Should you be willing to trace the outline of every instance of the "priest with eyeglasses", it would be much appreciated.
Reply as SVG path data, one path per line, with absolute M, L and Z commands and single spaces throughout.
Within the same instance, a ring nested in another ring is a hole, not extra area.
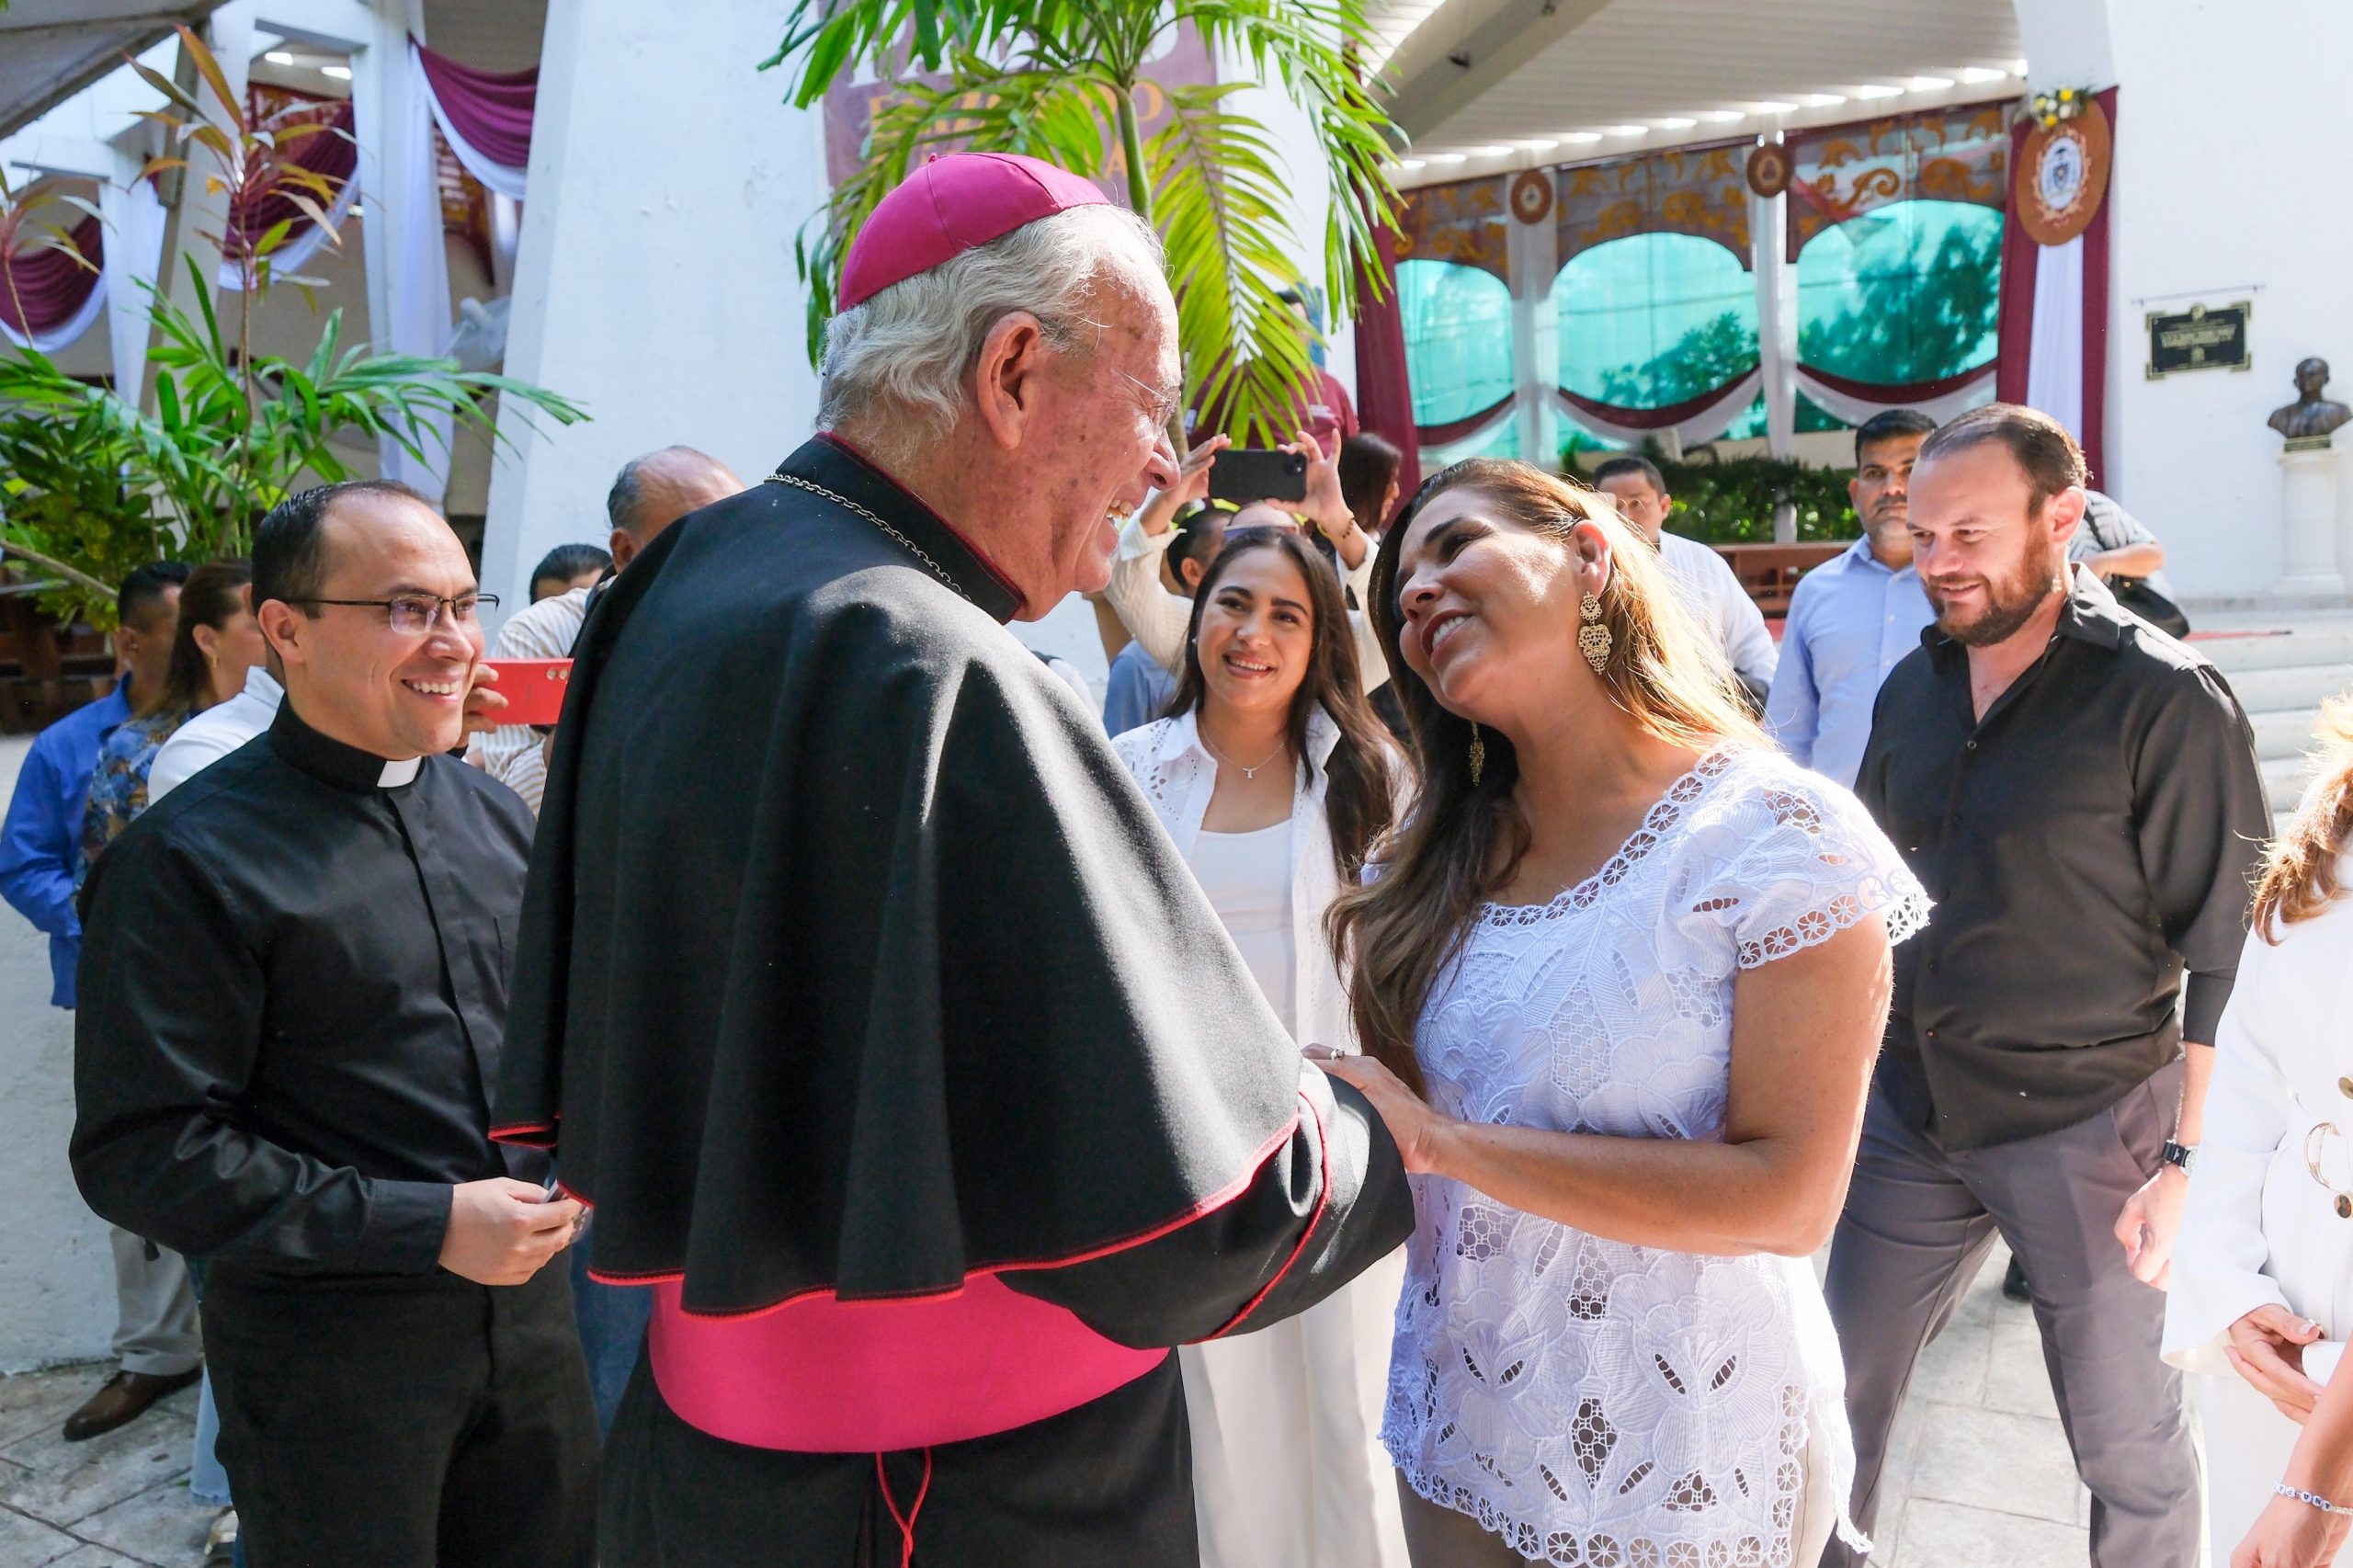
M 546 1184 L 545 1156 L 493 1142 L 488 1108 L 506 1024 L 507 969 L 534 824 L 515 793 L 452 756 L 471 720 L 500 705 L 483 681 L 480 594 L 462 546 L 439 516 L 405 486 L 358 481 L 299 494 L 261 520 L 253 554 L 255 614 L 284 672 L 285 699 L 267 732 L 173 790 L 112 844 L 85 884 L 72 1166 L 92 1209 L 203 1264 L 202 1328 L 222 1418 L 220 1443 L 255 1568 L 331 1563 L 339 1568 L 585 1568 L 592 1562 L 597 1437 L 563 1268 L 544 1267 L 574 1237 L 584 1209 Z

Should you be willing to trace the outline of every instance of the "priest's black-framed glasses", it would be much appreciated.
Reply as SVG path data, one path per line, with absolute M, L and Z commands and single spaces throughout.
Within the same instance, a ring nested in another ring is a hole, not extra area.
M 479 593 L 456 596 L 403 595 L 382 599 L 347 599 L 304 597 L 286 601 L 300 605 L 383 608 L 392 630 L 405 636 L 430 633 L 446 612 L 454 627 L 475 624 L 481 608 L 495 608 L 501 601 L 496 594 Z

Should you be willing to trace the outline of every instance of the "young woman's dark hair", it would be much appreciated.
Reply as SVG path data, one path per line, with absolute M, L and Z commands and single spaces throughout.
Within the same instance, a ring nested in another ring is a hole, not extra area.
M 1403 454 L 1395 445 L 1376 433 L 1366 431 L 1346 438 L 1337 456 L 1337 474 L 1344 498 L 1357 524 L 1370 537 L 1378 537 L 1388 524 L 1382 509 L 1402 471 Z
M 247 609 L 244 591 L 254 579 L 250 561 L 234 557 L 205 564 L 190 574 L 181 588 L 177 621 L 164 685 L 140 717 L 169 712 L 193 713 L 210 702 L 211 668 L 193 633 L 199 626 L 221 631 L 238 612 Z
M 1221 583 L 1237 562 L 1259 551 L 1274 551 L 1289 560 L 1307 585 L 1313 619 L 1309 665 L 1290 705 L 1286 732 L 1292 753 L 1305 766 L 1308 719 L 1319 703 L 1338 727 L 1340 737 L 1326 763 L 1325 811 L 1335 860 L 1343 886 L 1355 882 L 1369 854 L 1391 827 L 1403 762 L 1365 699 L 1341 583 L 1333 570 L 1297 530 L 1250 527 L 1229 533 L 1196 592 L 1183 664 L 1167 716 L 1177 717 L 1200 708 L 1209 692 L 1199 664 L 1198 641 L 1204 609 L 1215 601 Z

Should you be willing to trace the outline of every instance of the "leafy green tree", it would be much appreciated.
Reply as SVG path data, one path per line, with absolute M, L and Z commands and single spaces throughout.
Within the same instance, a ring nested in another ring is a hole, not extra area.
M 1641 366 L 1621 366 L 1602 371 L 1603 399 L 1622 407 L 1663 408 L 1717 389 L 1756 369 L 1760 358 L 1757 332 L 1738 312 L 1729 310 L 1686 331 L 1674 346 Z
M 1900 267 L 1866 269 L 1857 280 L 1859 296 L 1833 318 L 1806 321 L 1800 334 L 1800 357 L 1807 363 L 1857 380 L 1885 384 L 1907 384 L 1954 375 L 1983 362 L 1984 346 L 1995 335 L 1998 318 L 2000 228 L 1990 224 L 1975 236 L 1961 226 L 1949 227 L 1924 265 L 1914 248 Z
M 1028 153 L 1091 178 L 1125 181 L 1129 205 L 1161 233 L 1176 290 L 1188 399 L 1245 439 L 1287 434 L 1299 386 L 1312 375 L 1309 347 L 1280 292 L 1302 279 L 1283 248 L 1287 201 L 1279 159 L 1264 126 L 1233 105 L 1253 81 L 1199 85 L 1157 81 L 1149 67 L 1176 28 L 1191 28 L 1213 53 L 1237 57 L 1307 112 L 1332 190 L 1323 249 L 1326 297 L 1347 300 L 1372 250 L 1373 225 L 1392 219 L 1397 196 L 1385 170 L 1394 129 L 1361 84 L 1354 57 L 1369 41 L 1363 0 L 794 0 L 781 47 L 762 67 L 787 66 L 791 101 L 807 108 L 860 63 L 900 85 L 876 104 L 862 162 L 795 246 L 809 293 L 810 355 L 818 357 L 845 250 L 874 208 L 926 152 L 954 148 Z M 1168 122 L 1146 140 L 1140 104 L 1148 97 L 1167 103 Z M 910 79 L 901 65 L 909 62 L 937 80 Z

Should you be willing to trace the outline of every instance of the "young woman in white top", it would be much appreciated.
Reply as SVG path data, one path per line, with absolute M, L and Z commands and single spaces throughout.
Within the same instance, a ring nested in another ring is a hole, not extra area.
M 1170 717 L 1120 736 L 1114 743 L 1210 898 L 1274 1011 L 1302 1043 L 1352 1049 L 1347 993 L 1324 936 L 1324 914 L 1342 886 L 1356 881 L 1370 846 L 1390 828 L 1404 767 L 1364 699 L 1337 574 L 1296 530 L 1233 530 L 1198 588 Z M 1182 1350 L 1203 1562 L 1211 1568 L 1406 1568 L 1397 1504 L 1377 1437 L 1402 1254 L 1302 1315 L 1245 1335 Z
M 1891 945 L 1922 924 L 1927 903 L 1893 849 L 1850 796 L 1764 744 L 1718 654 L 1677 603 L 1656 555 L 1590 493 L 1524 463 L 1474 459 L 1434 478 L 1381 543 L 1371 600 L 1424 764 L 1418 806 L 1365 886 L 1343 895 L 1333 914 L 1366 1055 L 1325 1063 L 1368 1093 L 1415 1175 L 1419 1220 L 1397 1322 L 1385 1425 L 1415 1568 L 1563 1563 L 1812 1564 L 1843 1517 L 1852 1467 L 1837 1343 L 1807 1256 L 1830 1236 L 1843 1200 L 1891 989 Z
M 2353 1329 L 2353 902 L 2342 897 L 2348 835 L 2353 835 L 2353 702 L 2339 699 L 2324 716 L 2335 743 L 2320 780 L 2270 854 L 2230 1001 L 2220 1023 L 2204 1124 L 2170 1272 L 2164 1352 L 2171 1363 L 2209 1376 L 2198 1380 L 2208 1463 L 2210 1558 L 2220 1568 L 2254 1528 L 2265 1550 L 2245 1561 L 2307 1568 L 2330 1561 L 2347 1517 L 2274 1492 L 2279 1483 L 2351 1507 L 2338 1465 L 2299 1470 L 2298 1437 Z

